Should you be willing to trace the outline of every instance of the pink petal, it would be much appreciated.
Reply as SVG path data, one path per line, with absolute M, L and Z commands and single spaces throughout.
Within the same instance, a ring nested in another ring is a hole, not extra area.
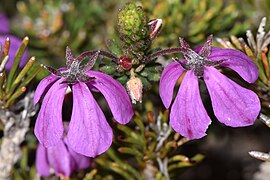
M 10 39 L 10 47 L 8 55 L 9 55 L 9 59 L 8 62 L 5 67 L 6 70 L 10 70 L 13 64 L 17 50 L 18 50 L 21 44 L 22 40 L 15 36 L 11 35 L 0 35 L 0 44 L 1 42 L 3 46 L 4 45 L 6 38 L 9 37 Z M 21 59 L 19 66 L 21 68 L 26 64 L 29 59 L 28 58 L 28 50 L 26 49 Z
M 83 155 L 90 157 L 94 157 L 106 151 L 110 146 L 112 142 L 112 130 L 107 122 L 105 117 L 86 84 L 79 82 L 73 85 L 73 107 L 71 119 L 69 126 L 69 130 L 67 136 L 68 143 L 74 151 Z
M 107 101 L 109 106 L 116 121 L 117 121 L 122 124 L 124 124 L 128 123 L 131 119 L 134 113 L 131 103 L 130 99 L 124 87 L 117 81 L 110 76 L 96 71 L 88 71 L 87 73 L 88 75 L 96 78 L 95 80 L 90 83 L 92 85 L 100 91 L 104 96 Z
M 174 87 L 177 81 L 184 71 L 184 70 L 181 65 L 177 62 L 173 62 L 168 65 L 167 65 L 163 71 L 160 79 L 159 90 L 160 96 L 165 107 L 168 109 L 172 101 Z
M 90 158 L 81 154 L 78 153 L 73 150 L 70 146 L 66 137 L 63 140 L 69 152 L 71 160 L 71 167 L 72 171 L 75 170 L 75 171 L 78 170 L 89 168 L 91 164 L 92 160 L 92 158 Z M 65 132 L 68 132 L 68 128 L 69 130 L 67 123 L 64 124 Z
M 47 77 L 40 81 L 40 82 L 36 89 L 34 97 L 34 104 L 37 104 L 43 94 L 47 92 L 45 92 L 56 80 L 60 79 L 54 75 L 50 74 L 52 75 L 48 75 Z
M 200 95 L 198 82 L 198 78 L 195 76 L 193 71 L 188 71 L 185 76 L 180 86 L 178 93 L 174 102 L 171 109 L 170 118 L 170 123 L 172 127 L 175 131 L 179 133 L 183 136 L 187 137 L 190 139 L 197 139 L 202 137 L 206 135 L 206 131 L 211 121 L 203 105 Z
M 91 163 L 91 158 L 88 157 L 80 154 L 78 153 L 77 153 L 67 146 L 69 151 L 70 155 L 72 158 L 73 164 L 74 162 L 73 170 L 80 170 L 85 169 L 90 167 Z
M 216 69 L 212 67 L 206 67 L 205 70 L 204 79 L 208 89 L 211 99 L 214 113 L 218 120 L 228 126 L 237 127 L 252 125 L 256 119 L 259 113 L 261 108 L 259 99 L 257 95 L 252 91 L 242 87 L 237 84 L 222 74 Z
M 45 148 L 40 144 L 38 144 L 36 155 L 36 169 L 39 175 L 42 176 L 49 176 L 51 175 L 50 171 L 50 167 L 48 161 L 47 155 L 46 148 Z
M 65 79 L 58 79 L 60 80 L 56 81 L 48 91 L 44 98 L 40 111 L 36 120 L 35 128 L 34 131 L 37 138 L 42 145 L 46 147 L 53 146 L 57 144 L 60 140 L 62 136 L 64 130 L 62 120 L 62 107 L 66 89 L 69 86 L 66 84 L 59 84 Z
M 62 140 L 55 146 L 49 147 L 48 146 L 47 151 L 48 159 L 49 163 L 54 170 L 57 176 L 64 175 L 65 177 L 70 176 L 72 172 L 71 161 L 71 157 L 68 151 L 66 146 Z
M 244 80 L 250 83 L 252 83 L 256 81 L 258 77 L 258 68 L 252 60 L 251 58 L 246 55 L 242 52 L 237 50 L 231 49 L 212 48 L 212 51 L 209 57 L 208 58 L 212 60 L 220 60 L 225 59 L 227 60 L 220 64 L 221 66 L 225 66 L 230 68 L 237 72 Z
M 78 153 L 73 150 L 70 146 L 67 140 L 67 138 L 64 138 L 63 140 L 65 143 L 70 155 L 71 159 L 72 170 L 79 170 L 84 169 L 90 167 L 92 158 L 90 158 L 81 154 Z M 65 130 L 67 130 L 66 127 Z

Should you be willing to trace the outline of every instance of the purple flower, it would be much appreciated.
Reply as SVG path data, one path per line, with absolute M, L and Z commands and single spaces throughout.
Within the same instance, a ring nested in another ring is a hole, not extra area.
M 218 120 L 228 126 L 237 127 L 252 125 L 260 111 L 260 103 L 259 99 L 255 93 L 240 86 L 222 74 L 218 70 L 213 67 L 218 65 L 230 68 L 237 72 L 244 80 L 250 83 L 255 82 L 258 76 L 258 69 L 251 59 L 243 53 L 237 50 L 230 49 L 212 48 L 212 36 L 211 34 L 203 47 L 192 50 L 186 42 L 180 37 L 180 52 L 184 55 L 185 59 L 181 60 L 176 59 L 176 62 L 170 63 L 164 70 L 161 76 L 159 88 L 161 98 L 166 108 L 168 109 L 172 101 L 174 87 L 177 81 L 182 74 L 187 71 L 184 77 L 175 100 L 171 108 L 170 119 L 170 123 L 173 129 L 182 135 L 191 139 L 197 139 L 206 135 L 206 131 L 211 121 L 204 107 L 200 96 L 198 78 L 203 79 L 207 87 L 211 100 L 214 113 Z
M 22 40 L 10 34 L 9 22 L 7 18 L 4 14 L 0 14 L 0 42 L 2 45 L 3 48 L 5 41 L 8 37 L 10 40 L 10 47 L 8 55 L 9 55 L 9 59 L 7 65 L 6 63 L 5 69 L 10 70 L 14 61 L 16 53 L 16 52 L 19 48 Z M 27 48 L 24 53 L 20 62 L 19 67 L 21 68 L 27 63 L 28 57 L 28 53 Z M 2 55 L 2 53 L 1 52 L 0 55 L 0 59 Z
M 108 75 L 95 71 L 90 70 L 93 66 L 98 56 L 99 52 L 87 52 L 83 53 L 76 58 L 73 57 L 69 48 L 67 46 L 66 57 L 66 62 L 67 68 L 61 68 L 57 70 L 47 66 L 44 67 L 52 73 L 52 74 L 41 81 L 36 90 L 34 100 L 35 105 L 39 101 L 42 95 L 45 94 L 40 111 L 37 118 L 34 132 L 40 143 L 47 147 L 53 146 L 59 143 L 63 134 L 62 111 L 62 105 L 66 90 L 70 85 L 73 95 L 73 106 L 71 118 L 67 135 L 67 140 L 71 148 L 76 152 L 90 157 L 94 157 L 106 151 L 110 146 L 112 142 L 112 130 L 107 121 L 102 111 L 93 96 L 90 90 L 101 92 L 107 101 L 115 120 L 122 124 L 128 123 L 134 114 L 129 97 L 124 87 L 117 81 Z M 90 54 L 93 55 L 89 62 L 83 65 L 80 64 L 84 58 Z
M 61 140 L 54 146 L 46 148 L 39 144 L 37 149 L 36 158 L 36 167 L 37 171 L 40 176 L 50 176 L 51 174 L 51 170 L 49 169 L 53 169 L 56 175 L 59 176 L 69 177 L 73 171 L 76 171 L 84 169 L 90 167 L 91 162 L 91 158 L 84 156 L 73 151 L 69 144 L 68 143 L 66 138 L 65 138 Z

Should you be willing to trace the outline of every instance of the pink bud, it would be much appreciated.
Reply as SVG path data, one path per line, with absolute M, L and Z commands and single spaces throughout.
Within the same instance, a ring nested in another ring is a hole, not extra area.
M 127 84 L 127 89 L 133 104 L 136 104 L 136 102 L 140 102 L 141 104 L 142 100 L 142 92 L 143 86 L 142 82 L 139 78 L 135 77 L 133 77 L 127 82 L 126 86 Z
M 155 39 L 160 32 L 162 25 L 162 19 L 152 19 L 154 20 L 150 20 L 148 24 L 150 28 L 150 36 L 151 40 Z

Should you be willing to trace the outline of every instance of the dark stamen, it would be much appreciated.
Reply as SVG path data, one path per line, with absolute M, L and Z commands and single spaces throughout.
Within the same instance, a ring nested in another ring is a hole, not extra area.
M 67 68 L 71 68 L 70 67 L 75 58 L 73 56 L 70 48 L 67 46 L 66 49 L 66 64 Z
M 199 53 L 199 55 L 200 55 L 205 58 L 206 58 L 210 55 L 212 46 L 212 43 L 213 35 L 209 35 L 206 42 L 203 46 Z
M 97 51 L 85 65 L 81 68 L 83 72 L 87 72 L 86 71 L 91 69 L 94 65 L 99 55 L 100 51 Z
M 51 73 L 57 76 L 61 77 L 62 73 L 61 75 L 61 72 L 49 66 L 47 66 L 42 64 L 40 65 Z
M 186 49 L 190 49 L 190 46 L 189 45 L 183 38 L 179 37 L 180 48 L 181 47 Z

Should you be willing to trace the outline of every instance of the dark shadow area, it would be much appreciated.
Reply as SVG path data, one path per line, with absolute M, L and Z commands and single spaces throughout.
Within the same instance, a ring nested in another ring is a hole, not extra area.
M 261 161 L 255 159 L 249 156 L 248 152 L 252 150 L 267 152 L 270 150 L 269 140 L 270 136 L 270 132 L 268 127 L 258 121 L 252 126 L 244 128 L 233 128 L 224 126 L 217 121 L 213 121 L 208 130 L 208 136 L 200 140 L 196 140 L 186 144 L 186 145 L 181 148 L 182 153 L 186 155 L 191 156 L 199 152 L 204 154 L 205 158 L 202 163 L 194 167 L 189 168 L 177 179 L 186 180 L 251 180 L 254 173 L 258 170 L 258 166 L 260 165 Z

